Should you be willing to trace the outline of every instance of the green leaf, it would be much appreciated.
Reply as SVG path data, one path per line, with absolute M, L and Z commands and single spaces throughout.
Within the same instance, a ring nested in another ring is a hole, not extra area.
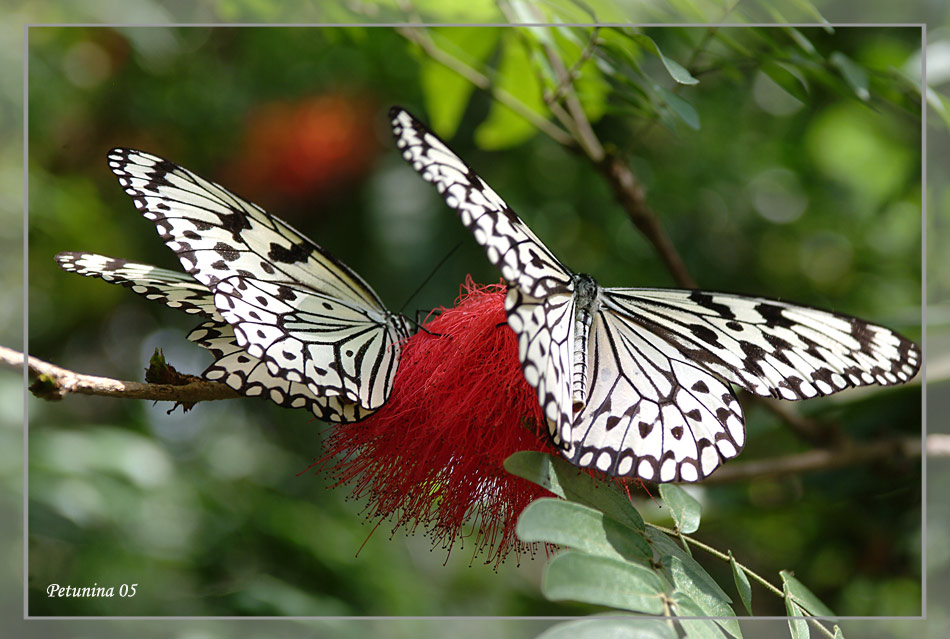
M 719 586 L 700 564 L 678 546 L 666 534 L 649 527 L 646 531 L 646 536 L 653 545 L 655 553 L 661 557 L 669 555 L 678 559 L 682 564 L 685 573 L 705 591 L 724 601 L 731 603 L 731 599 Z
M 780 573 L 787 596 L 795 600 L 798 605 L 812 615 L 817 616 L 834 617 L 834 613 L 822 602 L 803 584 L 787 571 L 783 570 Z
M 599 482 L 561 458 L 535 451 L 522 451 L 512 455 L 505 460 L 504 466 L 507 471 L 541 486 L 556 495 L 574 502 L 584 504 L 602 512 L 616 521 L 638 531 L 643 531 L 645 526 L 641 517 L 631 503 L 628 496 L 612 486 Z
M 653 87 L 660 95 L 673 112 L 691 128 L 695 130 L 699 130 L 701 126 L 698 114 L 692 105 L 680 96 L 659 86 Z
M 661 614 L 663 610 L 663 584 L 659 577 L 650 569 L 628 562 L 588 555 L 575 551 L 566 551 L 553 558 L 546 568 L 542 583 L 542 591 L 547 598 L 553 600 L 573 600 L 651 614 Z
M 790 597 L 786 596 L 785 599 L 786 609 L 789 617 L 788 623 L 792 639 L 809 639 L 810 633 L 808 623 L 805 619 L 793 619 L 790 617 L 801 617 L 805 615 L 802 610 Z
M 710 589 L 704 581 L 695 579 L 693 575 L 687 571 L 683 561 L 676 557 L 668 556 L 661 561 L 669 566 L 676 592 L 686 595 L 690 601 L 694 603 L 701 612 L 701 616 L 720 617 L 735 617 L 735 613 L 729 604 L 730 600 L 720 588 Z M 741 633 L 737 619 L 720 619 L 716 622 L 723 627 L 728 633 L 735 637 L 740 637 Z
M 832 66 L 838 69 L 842 76 L 855 93 L 858 98 L 865 101 L 869 99 L 868 74 L 866 70 L 841 52 L 835 52 L 830 55 L 829 60 Z
M 549 115 L 543 99 L 542 88 L 525 46 L 518 37 L 515 29 L 505 29 L 502 42 L 502 52 L 497 73 L 493 79 L 495 87 L 506 92 L 530 110 L 545 118 Z M 494 99 L 491 105 L 488 117 L 477 128 L 474 134 L 475 141 L 482 148 L 496 150 L 513 146 L 533 136 L 536 132 L 535 126 L 521 115 Z
M 799 29 L 792 27 L 785 27 L 785 29 L 796 44 L 806 53 L 813 56 L 816 52 L 815 47 L 809 39 L 805 37 Z
M 833 34 L 834 30 L 830 23 L 818 10 L 812 3 L 807 0 L 792 0 L 792 4 L 797 6 L 821 24 L 822 24 L 826 32 Z
M 699 81 L 690 74 L 687 69 L 675 61 L 666 57 L 660 50 L 658 46 L 653 39 L 646 35 L 637 33 L 638 34 L 631 34 L 632 39 L 644 48 L 653 53 L 659 58 L 674 81 L 680 84 L 691 85 L 698 84 Z
M 833 639 L 845 639 L 843 634 L 840 629 L 841 628 L 837 625 L 833 625 L 834 634 Z
M 447 139 L 455 133 L 474 88 L 471 82 L 454 71 L 426 56 L 420 64 L 420 81 L 431 128 Z M 501 29 L 487 29 L 475 27 L 430 28 L 429 33 L 439 48 L 458 58 L 471 67 L 480 67 L 495 49 L 501 35 Z
M 735 583 L 741 600 L 748 613 L 752 616 L 751 601 L 751 587 L 748 578 L 743 570 L 740 569 L 732 554 L 730 549 L 728 553 Z
M 678 621 L 686 633 L 686 639 L 720 639 L 730 636 L 715 621 L 707 619 L 680 619 Z
M 541 541 L 570 547 L 594 555 L 647 564 L 653 557 L 652 550 L 641 534 L 621 525 L 598 511 L 583 505 L 552 498 L 541 498 L 528 505 L 519 517 L 516 533 L 521 540 L 527 542 Z
M 946 99 L 931 88 L 927 86 L 926 91 L 926 99 L 927 103 L 938 115 L 943 121 L 948 130 L 950 128 L 950 109 L 947 108 Z
M 536 639 L 676 639 L 676 631 L 665 621 L 644 619 L 644 617 L 629 615 L 629 618 L 616 618 L 618 613 L 611 611 L 610 615 L 615 618 L 605 619 L 589 618 L 555 625 L 539 635 Z
M 805 78 L 797 68 L 780 62 L 770 61 L 761 66 L 762 71 L 776 84 L 791 96 L 804 103 L 808 100 L 809 95 L 807 82 Z
M 699 528 L 701 509 L 700 503 L 682 488 L 673 484 L 660 484 L 659 489 L 660 496 L 669 507 L 672 517 L 679 532 L 687 534 L 693 533 Z

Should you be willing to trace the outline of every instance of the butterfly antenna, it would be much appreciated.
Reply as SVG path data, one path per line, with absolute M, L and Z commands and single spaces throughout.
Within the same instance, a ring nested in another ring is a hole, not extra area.
M 446 254 L 417 288 L 408 298 L 398 311 L 401 315 L 402 312 L 409 303 L 424 287 L 432 278 L 439 269 L 454 253 L 461 246 L 462 242 L 460 241 Z

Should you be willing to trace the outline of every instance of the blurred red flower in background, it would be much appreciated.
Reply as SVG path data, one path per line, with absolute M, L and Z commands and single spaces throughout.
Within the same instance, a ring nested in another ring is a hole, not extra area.
M 378 110 L 369 99 L 345 94 L 327 94 L 290 101 L 276 101 L 263 104 L 249 114 L 240 148 L 234 155 L 235 161 L 223 171 L 222 182 L 234 185 L 237 191 L 250 200 L 274 204 L 274 198 L 289 199 L 312 199 L 342 189 L 368 172 L 380 148 L 373 127 L 366 123 L 373 123 Z
M 528 449 L 557 453 L 548 438 L 536 392 L 522 376 L 516 337 L 507 324 L 504 308 L 505 285 L 482 286 L 467 278 L 454 308 L 445 309 L 405 342 L 390 398 L 381 410 L 357 424 L 334 425 L 326 444 L 327 454 L 314 465 L 327 468 L 338 484 L 353 484 L 353 497 L 367 499 L 368 519 L 388 520 L 413 532 L 420 524 L 435 542 L 450 552 L 468 522 L 475 525 L 474 555 L 488 551 L 487 563 L 501 563 L 509 552 L 534 554 L 536 547 L 518 541 L 513 531 L 519 514 L 533 499 L 550 494 L 538 486 L 504 471 L 503 460 L 515 452 Z

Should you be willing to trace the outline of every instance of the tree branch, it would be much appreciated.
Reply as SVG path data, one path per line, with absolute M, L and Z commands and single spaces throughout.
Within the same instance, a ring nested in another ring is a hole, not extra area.
M 185 384 L 153 384 L 107 378 L 81 374 L 59 367 L 34 357 L 27 357 L 29 376 L 37 380 L 30 388 L 35 396 L 49 400 L 59 400 L 71 393 L 161 401 L 173 401 L 185 404 L 204 401 L 239 398 L 239 394 L 226 385 L 192 376 L 184 376 Z M 25 354 L 0 345 L 0 366 L 14 370 L 23 370 Z
M 888 460 L 907 460 L 919 457 L 922 452 L 921 439 L 916 437 L 902 437 L 858 443 L 851 443 L 839 448 L 817 449 L 797 454 L 749 462 L 727 464 L 702 481 L 706 485 L 782 476 Z M 926 437 L 926 454 L 931 457 L 950 457 L 950 435 L 934 434 Z

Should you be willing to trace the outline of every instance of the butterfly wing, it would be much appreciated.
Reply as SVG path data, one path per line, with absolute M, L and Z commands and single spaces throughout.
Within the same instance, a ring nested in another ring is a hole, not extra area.
M 618 315 L 647 328 L 677 347 L 691 359 L 722 378 L 760 396 L 794 400 L 826 395 L 848 388 L 873 384 L 890 385 L 906 382 L 915 376 L 922 362 L 918 345 L 891 330 L 850 316 L 766 298 L 697 291 L 657 289 L 605 289 L 604 305 Z
M 473 232 L 477 242 L 485 248 L 488 257 L 511 285 L 506 301 L 509 325 L 518 336 L 520 357 L 526 379 L 536 389 L 552 435 L 558 444 L 570 430 L 574 287 L 572 275 L 505 202 L 433 132 L 402 108 L 392 107 L 390 116 L 396 144 L 406 159 L 424 180 L 433 183 L 449 207 L 457 211 L 464 226 Z
M 56 255 L 55 260 L 62 269 L 89 277 L 97 277 L 111 283 L 122 285 L 151 300 L 159 301 L 170 307 L 211 319 L 221 320 L 208 287 L 186 274 L 117 258 L 82 252 L 64 252 Z
M 338 395 L 362 403 L 365 409 L 376 409 L 388 398 L 399 351 L 399 342 L 409 334 L 406 322 L 388 312 L 373 290 L 352 270 L 290 226 L 224 188 L 162 158 L 130 149 L 115 149 L 109 153 L 109 165 L 144 216 L 154 222 L 163 241 L 175 251 L 186 270 L 215 293 L 215 302 L 226 320 L 234 326 L 239 345 L 266 362 L 271 373 L 299 383 L 312 371 L 339 371 L 305 380 L 315 395 Z M 332 317 L 324 323 L 307 324 L 305 320 L 328 316 L 318 310 L 328 304 L 345 315 L 350 328 L 344 331 Z M 265 328 L 255 314 L 264 312 L 275 323 Z M 362 355 L 346 362 L 333 358 L 349 351 Z M 325 339 L 331 334 L 339 341 L 330 345 Z M 376 361 L 378 367 L 363 364 Z
M 564 455 L 576 465 L 595 468 L 615 476 L 636 476 L 647 481 L 696 481 L 707 476 L 725 460 L 737 456 L 744 444 L 745 434 L 741 408 L 732 390 L 681 349 L 608 307 L 602 307 L 593 320 L 590 342 L 590 390 L 587 402 L 574 418 Z
M 225 323 L 214 303 L 212 292 L 203 284 L 186 274 L 126 260 L 88 253 L 64 252 L 55 256 L 57 263 L 65 270 L 127 287 L 146 298 L 190 314 L 199 315 L 209 319 L 191 332 L 187 338 L 211 352 L 216 360 L 201 373 L 205 379 L 223 382 L 245 397 L 264 397 L 279 405 L 294 408 L 306 408 L 321 420 L 336 422 L 355 422 L 372 413 L 342 397 L 313 395 L 305 384 L 295 383 L 271 374 L 261 360 L 248 354 L 238 344 L 232 327 Z
M 572 291 L 572 275 L 500 197 L 434 133 L 403 109 L 394 106 L 389 112 L 396 144 L 405 158 L 424 180 L 433 183 L 450 208 L 457 211 L 464 226 L 473 233 L 477 242 L 484 247 L 490 261 L 497 267 L 508 282 L 519 287 L 527 295 L 536 298 Z
M 294 382 L 272 375 L 263 361 L 250 355 L 239 346 L 232 326 L 224 322 L 209 321 L 198 326 L 188 335 L 189 339 L 211 352 L 215 360 L 201 375 L 206 379 L 224 383 L 246 397 L 258 397 L 267 399 L 281 406 L 291 408 L 307 408 L 320 420 L 340 423 L 349 423 L 359 421 L 373 412 L 362 408 L 356 403 L 346 401 L 343 397 L 314 395 L 306 384 Z
M 571 370 L 573 337 L 574 296 L 570 293 L 553 294 L 542 300 L 525 295 L 518 287 L 509 287 L 505 302 L 508 323 L 517 336 L 519 345 L 519 356 L 526 381 L 537 390 L 539 401 L 548 424 L 549 432 L 557 446 L 563 449 L 572 442 Z
M 308 386 L 315 395 L 340 396 L 369 410 L 380 408 L 388 397 L 397 367 L 400 342 L 408 333 L 408 327 L 402 317 L 394 317 L 392 322 L 381 323 L 365 308 L 346 303 L 323 293 L 288 284 L 278 284 L 247 277 L 232 276 L 219 281 L 215 293 L 215 302 L 225 320 L 233 326 L 238 344 L 251 355 L 265 360 L 271 373 Z

